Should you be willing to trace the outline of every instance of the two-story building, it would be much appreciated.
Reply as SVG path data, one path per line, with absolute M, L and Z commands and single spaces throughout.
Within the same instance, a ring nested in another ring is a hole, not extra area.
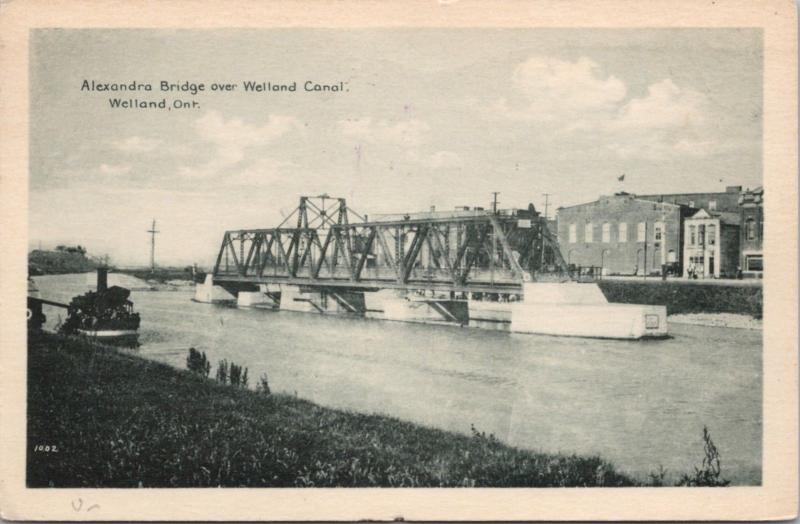
M 557 214 L 558 239 L 564 260 L 571 265 L 600 267 L 604 275 L 660 274 L 665 265 L 681 267 L 683 226 L 683 219 L 697 211 L 684 206 L 671 203 L 648 200 L 626 193 L 620 193 L 610 196 L 604 196 L 593 202 L 559 208 Z
M 763 186 L 743 192 L 740 197 L 739 201 L 741 221 L 740 238 L 740 245 L 741 251 L 739 263 L 744 276 L 763 278 L 764 263 L 763 258 L 763 235 L 764 231 L 763 224 L 764 217 L 763 206 Z
M 702 209 L 684 220 L 683 275 L 689 278 L 716 278 L 725 277 L 732 278 L 736 277 L 739 265 L 739 251 L 740 218 L 739 214 L 730 212 L 712 212 Z

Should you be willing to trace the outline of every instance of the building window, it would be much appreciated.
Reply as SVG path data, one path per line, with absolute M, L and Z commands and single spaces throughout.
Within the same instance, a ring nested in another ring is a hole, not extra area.
M 698 228 L 698 243 L 701 247 L 705 245 L 705 225 L 699 225 Z
M 569 243 L 576 243 L 577 241 L 577 229 L 576 224 L 570 224 L 569 227 Z
M 745 261 L 745 271 L 763 271 L 763 259 L 762 255 L 747 255 Z
M 639 224 L 638 222 L 637 234 L 637 238 L 639 242 L 645 242 L 646 240 L 646 223 L 644 222 L 640 222 Z
M 756 232 L 755 221 L 752 217 L 745 220 L 745 236 L 746 240 L 756 240 Z
M 585 225 L 585 243 L 589 243 L 593 242 L 593 224 L 590 222 Z
M 708 207 L 710 211 L 716 211 L 717 209 L 717 201 L 715 200 L 710 200 L 708 204 Z
M 602 242 L 605 243 L 610 243 L 610 232 L 611 228 L 610 223 L 604 223 L 602 226 Z
M 627 228 L 627 223 L 620 223 L 618 227 L 618 241 L 621 242 L 627 242 L 628 235 Z
M 689 203 L 689 207 L 695 208 L 693 207 L 695 207 L 695 202 L 690 200 Z
M 705 261 L 703 256 L 693 256 L 689 258 L 689 267 L 690 275 L 698 275 L 702 276 L 705 272 Z
M 715 245 L 716 241 L 716 226 L 710 223 L 707 227 L 708 245 Z
M 697 242 L 696 241 L 696 229 L 697 229 L 695 225 L 691 225 L 689 226 L 690 238 L 690 244 L 691 246 L 695 246 Z
M 655 224 L 654 229 L 654 240 L 658 242 L 662 241 L 663 234 L 664 224 L 660 222 L 659 222 Z

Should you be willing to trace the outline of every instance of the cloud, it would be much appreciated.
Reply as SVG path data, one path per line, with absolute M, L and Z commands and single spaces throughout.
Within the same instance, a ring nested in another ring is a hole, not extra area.
M 121 151 L 131 153 L 143 153 L 152 151 L 162 142 L 159 139 L 136 136 L 132 136 L 122 140 L 113 141 L 112 144 L 115 148 Z
M 98 171 L 102 174 L 112 176 L 124 175 L 130 172 L 132 166 L 127 164 L 122 164 L 116 165 L 103 163 L 98 167 Z
M 637 97 L 630 97 L 626 84 L 615 76 L 605 73 L 597 62 L 585 57 L 570 61 L 547 57 L 534 56 L 521 63 L 514 69 L 511 79 L 514 95 L 510 98 L 501 98 L 489 105 L 490 115 L 495 118 L 535 121 L 548 139 L 565 142 L 565 147 L 575 147 L 579 141 L 588 141 L 593 146 L 608 150 L 621 158 L 663 159 L 672 156 L 697 157 L 710 155 L 721 150 L 721 140 L 715 139 L 707 96 L 690 88 L 676 84 L 672 79 L 666 78 L 650 84 L 645 93 Z
M 704 125 L 706 121 L 707 104 L 705 96 L 695 90 L 679 87 L 668 78 L 649 86 L 645 97 L 631 99 L 620 111 L 617 116 L 611 123 L 609 127 L 616 129 L 632 129 L 636 130 L 647 129 L 692 128 Z
M 216 144 L 227 145 L 236 144 L 245 147 L 268 143 L 285 134 L 300 125 L 296 117 L 277 115 L 270 115 L 267 122 L 260 126 L 249 124 L 238 118 L 225 119 L 218 111 L 210 111 L 195 121 L 195 129 L 201 138 Z
M 503 97 L 492 105 L 494 112 L 506 117 L 547 121 L 557 121 L 568 117 L 594 111 L 605 111 L 613 108 L 627 95 L 627 88 L 622 81 L 611 75 L 604 75 L 599 65 L 585 56 L 574 62 L 562 60 L 550 57 L 532 56 L 516 67 L 512 75 L 511 84 L 521 101 L 515 106 Z
M 227 168 L 237 165 L 245 159 L 245 152 L 248 148 L 270 144 L 281 137 L 300 127 L 300 123 L 295 117 L 278 115 L 270 115 L 264 125 L 257 125 L 249 124 L 238 118 L 225 119 L 218 111 L 210 111 L 194 122 L 194 128 L 197 134 L 202 140 L 211 144 L 214 148 L 214 155 L 212 159 L 203 164 L 192 166 L 183 166 L 178 170 L 181 175 L 192 177 L 207 177 L 212 176 Z
M 649 86 L 646 95 L 629 100 L 606 124 L 603 130 L 612 141 L 609 148 L 622 158 L 638 157 L 653 160 L 659 160 L 675 156 L 702 157 L 718 152 L 723 148 L 723 143 L 714 137 L 714 131 L 709 124 L 710 120 L 707 96 L 692 89 L 679 87 L 671 79 L 664 79 Z
M 338 122 L 339 131 L 345 136 L 358 139 L 364 142 L 376 144 L 380 143 L 408 147 L 416 147 L 427 141 L 430 127 L 427 123 L 417 119 L 412 119 L 391 123 L 385 120 L 375 121 L 368 117 L 367 118 L 342 120 Z

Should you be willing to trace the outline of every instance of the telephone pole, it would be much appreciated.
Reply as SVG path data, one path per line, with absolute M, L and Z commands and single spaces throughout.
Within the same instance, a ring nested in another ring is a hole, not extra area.
M 548 218 L 548 214 L 549 198 L 550 194 L 548 193 L 544 193 L 542 194 L 545 198 L 545 203 L 544 218 L 546 219 Z
M 155 272 L 155 259 L 154 255 L 155 251 L 155 235 L 160 232 L 156 228 L 156 221 L 154 218 L 152 224 L 151 230 L 146 231 L 151 234 L 151 272 Z

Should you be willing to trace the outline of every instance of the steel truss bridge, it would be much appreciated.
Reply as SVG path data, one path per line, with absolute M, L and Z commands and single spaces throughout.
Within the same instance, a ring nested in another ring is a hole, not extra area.
M 345 198 L 317 197 L 301 197 L 298 207 L 277 227 L 266 229 L 233 230 L 225 231 L 213 271 L 214 283 L 230 290 L 254 289 L 257 284 L 287 284 L 311 287 L 359 290 L 397 289 L 448 292 L 521 293 L 523 282 L 541 277 L 545 273 L 567 274 L 568 270 L 555 239 L 548 229 L 546 221 L 532 206 L 521 210 L 462 210 L 404 215 L 371 221 L 348 208 Z

